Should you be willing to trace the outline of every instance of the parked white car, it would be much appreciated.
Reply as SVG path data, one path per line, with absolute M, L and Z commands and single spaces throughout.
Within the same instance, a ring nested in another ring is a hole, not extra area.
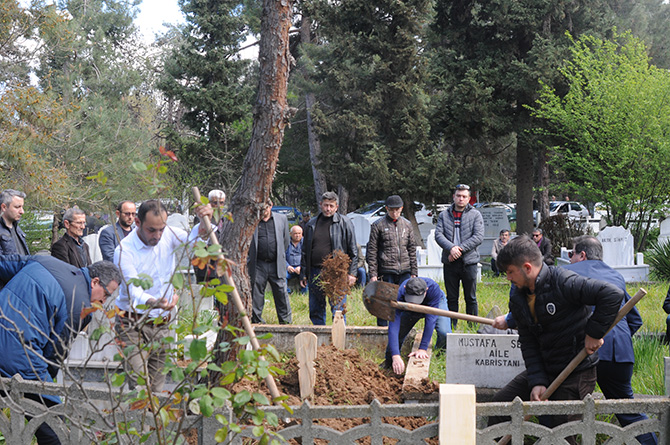
M 374 202 L 347 214 L 348 217 L 361 216 L 365 217 L 371 224 L 380 218 L 386 215 L 385 201 L 374 201 Z M 418 224 L 433 223 L 433 214 L 432 210 L 427 208 L 424 204 L 418 202 L 414 202 L 415 212 L 415 217 Z
M 561 215 L 559 214 L 567 215 L 571 219 L 575 219 L 588 220 L 590 216 L 587 208 L 583 205 L 578 202 L 570 201 L 551 201 L 549 208 L 550 216 Z

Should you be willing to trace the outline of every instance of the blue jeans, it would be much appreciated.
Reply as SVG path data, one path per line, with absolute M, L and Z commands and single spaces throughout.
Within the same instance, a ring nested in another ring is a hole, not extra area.
M 359 267 L 357 270 L 357 279 L 356 284 L 360 285 L 363 287 L 365 287 L 367 283 L 367 273 L 364 267 Z
M 418 321 L 424 318 L 425 314 L 408 311 L 401 311 L 400 318 L 400 326 L 398 334 L 400 348 L 408 334 Z M 446 334 L 452 332 L 450 318 L 438 315 L 435 329 L 437 336 L 434 349 L 444 350 L 446 347 Z M 386 355 L 386 362 L 387 366 L 390 366 L 392 362 L 392 354 L 387 344 Z M 442 298 L 439 304 L 439 309 L 447 310 L 447 303 L 445 298 Z
M 321 268 L 311 268 L 308 282 L 309 292 L 309 311 L 310 319 L 314 325 L 326 325 L 326 296 L 323 292 L 318 281 L 318 277 L 321 272 Z M 346 302 L 346 294 L 339 303 L 334 306 L 331 303 L 331 311 L 333 315 L 338 310 L 342 310 Z M 344 319 L 346 324 L 346 316 L 345 314 Z

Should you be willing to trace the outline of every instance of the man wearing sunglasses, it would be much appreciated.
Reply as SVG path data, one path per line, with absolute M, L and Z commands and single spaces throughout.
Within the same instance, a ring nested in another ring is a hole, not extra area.
M 85 268 L 78 268 L 50 256 L 29 256 L 9 255 L 0 257 L 0 283 L 5 285 L 0 294 L 0 311 L 3 321 L 0 325 L 0 353 L 4 359 L 0 361 L 0 376 L 8 378 L 18 374 L 25 379 L 52 383 L 61 364 L 67 356 L 70 344 L 79 332 L 87 326 L 91 319 L 91 314 L 83 316 L 82 311 L 96 303 L 102 305 L 121 283 L 121 274 L 114 264 L 104 261 L 97 262 Z M 60 444 L 57 436 L 47 424 L 43 424 L 36 430 L 37 443 Z M 61 403 L 59 397 L 51 395 L 25 394 L 26 398 L 51 406 Z
M 134 223 L 136 214 L 136 206 L 134 202 L 130 201 L 123 201 L 117 205 L 116 212 L 117 221 L 115 225 L 111 225 L 102 230 L 99 235 L 99 245 L 103 258 L 103 260 L 113 262 L 114 250 L 121 240 L 125 238 L 135 227 Z
M 477 248 L 482 243 L 484 236 L 484 225 L 481 213 L 469 204 L 470 198 L 470 186 L 463 184 L 458 184 L 455 188 L 452 205 L 440 213 L 435 232 L 435 239 L 437 243 L 443 250 L 442 254 L 443 272 L 449 310 L 457 313 L 459 309 L 459 286 L 462 281 L 467 314 L 478 315 L 478 306 L 476 296 L 477 267 L 480 257 Z M 456 319 L 452 319 L 452 327 L 456 327 Z

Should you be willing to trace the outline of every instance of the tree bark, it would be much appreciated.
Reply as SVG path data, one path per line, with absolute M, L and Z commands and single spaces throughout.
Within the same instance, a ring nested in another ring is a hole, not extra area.
M 539 196 L 538 209 L 543 220 L 549 217 L 549 176 L 549 169 L 547 161 L 547 148 L 541 148 L 538 155 L 540 178 L 540 189 L 541 191 Z
M 242 174 L 239 185 L 232 197 L 229 209 L 233 217 L 233 222 L 225 226 L 220 235 L 220 241 L 224 253 L 229 261 L 229 266 L 235 283 L 248 313 L 251 307 L 251 290 L 246 265 L 248 252 L 252 237 L 260 219 L 261 211 L 270 194 L 286 125 L 289 120 L 291 112 L 287 101 L 287 93 L 289 73 L 293 60 L 289 50 L 289 29 L 291 25 L 292 2 L 288 0 L 263 0 L 260 47 L 259 52 L 260 74 L 258 93 L 254 111 L 254 120 L 249 150 L 244 161 Z M 234 360 L 236 352 L 233 348 L 226 352 L 217 351 L 216 362 L 221 363 L 227 360 Z M 239 315 L 229 303 L 227 310 L 229 322 L 240 327 Z M 224 335 L 226 331 L 220 330 L 217 343 L 231 340 Z M 217 309 L 223 314 L 224 307 L 217 302 Z
M 530 234 L 534 228 L 532 200 L 533 202 L 533 180 L 534 176 L 533 161 L 533 151 L 529 146 L 524 137 L 519 137 L 517 144 L 517 157 L 516 161 L 517 169 L 517 228 L 516 230 L 518 234 Z
M 315 94 L 311 92 L 307 92 L 305 96 L 306 117 L 307 123 L 308 141 L 314 184 L 316 203 L 320 202 L 322 194 L 327 191 L 327 184 L 325 176 L 321 171 L 319 167 L 321 151 L 319 135 L 315 130 L 312 117 L 312 109 L 316 102 Z M 308 16 L 303 15 L 300 32 L 301 44 L 307 44 L 311 43 L 311 20 Z M 306 78 L 309 76 L 305 73 Z

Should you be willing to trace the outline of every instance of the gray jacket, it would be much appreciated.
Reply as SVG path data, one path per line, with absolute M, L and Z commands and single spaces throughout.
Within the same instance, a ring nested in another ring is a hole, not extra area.
M 289 225 L 286 216 L 278 213 L 272 212 L 272 217 L 274 221 L 275 235 L 277 242 L 276 250 L 277 256 L 276 260 L 277 274 L 279 278 L 286 278 L 286 252 L 289 242 Z M 252 285 L 255 281 L 258 243 L 258 226 L 255 231 L 250 245 L 247 263 L 248 271 Z
M 476 264 L 480 258 L 477 248 L 482 242 L 484 237 L 484 227 L 482 214 L 469 204 L 464 209 L 461 219 L 460 232 L 460 246 L 463 250 L 462 260 L 465 265 Z M 438 245 L 443 249 L 442 256 L 442 263 L 449 264 L 448 258 L 451 250 L 456 244 L 453 243 L 455 226 L 453 213 L 454 209 L 454 203 L 450 207 L 440 213 L 435 231 L 435 238 Z
M 342 251 L 350 257 L 351 261 L 348 274 L 353 276 L 357 276 L 358 254 L 353 225 L 348 217 L 336 212 L 333 217 L 333 223 L 330 228 L 331 245 L 333 251 L 338 250 Z M 321 215 L 321 211 L 319 214 L 311 219 L 307 224 L 304 236 L 300 278 L 303 279 L 310 277 L 311 267 L 311 258 L 313 237 L 317 219 Z

